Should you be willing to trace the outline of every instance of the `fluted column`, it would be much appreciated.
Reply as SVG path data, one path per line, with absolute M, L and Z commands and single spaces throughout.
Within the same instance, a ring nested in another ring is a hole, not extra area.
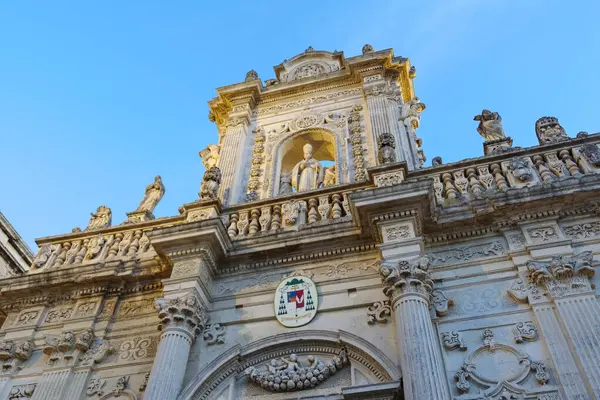
M 31 400 L 60 400 L 65 399 L 63 392 L 65 391 L 69 378 L 71 375 L 71 369 L 70 369 L 47 372 L 43 374 L 39 384 L 37 385 Z
M 583 399 L 588 396 L 586 387 L 569 347 L 567 340 L 561 328 L 554 309 L 551 304 L 535 305 L 533 309 L 541 330 L 541 334 L 545 341 L 557 372 L 559 380 L 565 392 L 567 399 L 572 400 Z
M 404 385 L 404 395 L 406 400 L 445 400 L 450 399 L 450 394 L 447 386 L 444 372 L 443 361 L 429 310 L 429 306 L 434 284 L 429 275 L 429 260 L 425 257 L 421 257 L 417 262 L 411 263 L 404 261 L 392 264 L 381 263 L 380 272 L 384 286 L 384 293 L 390 297 L 395 319 L 397 339 Z
M 592 252 L 586 251 L 574 256 L 555 256 L 549 262 L 529 261 L 526 264 L 530 274 L 531 284 L 541 287 L 555 306 L 566 333 L 566 338 L 571 344 L 579 363 L 581 375 L 594 399 L 600 399 L 600 308 L 589 280 L 596 273 L 592 266 L 593 258 Z M 571 389 L 581 392 L 579 381 L 579 377 L 572 378 L 576 372 L 568 359 L 564 365 L 560 359 L 554 359 L 566 392 Z M 556 318 L 553 312 L 552 317 L 540 315 L 536 312 L 542 326 L 542 332 L 545 337 L 548 333 L 544 328 L 543 318 Z M 561 352 L 569 351 L 567 343 L 561 343 Z M 531 291 L 528 295 L 532 301 Z M 574 395 L 568 398 L 579 398 Z
M 160 321 L 159 328 L 162 332 L 157 352 L 148 382 L 144 397 L 145 400 L 175 400 L 178 396 L 181 389 L 191 347 L 197 335 L 204 327 L 208 318 L 197 297 L 193 295 L 171 299 L 157 299 L 157 305 Z
M 227 123 L 225 133 L 221 147 L 221 151 L 219 163 L 219 167 L 221 171 L 221 183 L 219 187 L 218 197 L 221 201 L 223 205 L 234 204 L 238 202 L 239 193 L 239 189 L 234 185 L 236 174 L 241 168 L 242 157 L 244 150 L 244 143 L 248 127 L 248 122 L 246 118 L 240 117 L 232 117 Z

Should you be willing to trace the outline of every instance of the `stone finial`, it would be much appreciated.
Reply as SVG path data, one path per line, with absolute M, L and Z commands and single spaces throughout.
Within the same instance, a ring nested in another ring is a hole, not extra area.
M 559 123 L 557 117 L 542 117 L 537 120 L 535 124 L 535 129 L 538 140 L 541 145 L 549 144 L 564 141 L 569 139 L 563 127 Z
M 434 167 L 439 166 L 443 164 L 443 161 L 441 156 L 437 156 L 432 159 L 432 166 Z
M 580 131 L 576 136 L 576 138 L 585 138 L 589 136 L 589 133 L 585 131 Z
M 473 119 L 480 122 L 477 128 L 477 132 L 484 138 L 486 142 L 492 142 L 507 139 L 502 125 L 502 118 L 497 112 L 493 112 L 489 110 L 483 109 L 480 115 L 476 115 Z
M 306 48 L 305 53 L 315 52 L 313 51 L 315 51 L 313 47 L 312 46 L 308 46 L 310 47 Z
M 199 196 L 201 200 L 216 200 L 220 183 L 221 183 L 221 170 L 217 167 L 210 167 L 204 174 L 203 179 L 200 190 Z
M 111 225 L 112 218 L 112 214 L 111 209 L 101 204 L 97 209 L 95 213 L 91 213 L 91 217 L 86 229 L 95 229 L 107 227 Z
M 245 82 L 254 81 L 259 79 L 258 73 L 254 70 L 251 70 L 247 72 L 245 78 Z
M 378 160 L 380 164 L 390 163 L 395 161 L 395 141 L 394 136 L 390 133 L 381 133 L 377 139 L 378 147 Z
M 409 77 L 412 79 L 416 78 L 417 75 L 416 68 L 415 66 L 411 66 L 409 70 Z
M 362 52 L 363 56 L 365 54 L 374 52 L 374 50 L 373 46 L 369 44 L 365 44 L 362 48 Z
M 193 339 L 204 330 L 209 318 L 207 314 L 197 297 L 193 295 L 185 295 L 185 296 L 169 299 L 156 299 L 156 308 L 159 314 L 160 321 L 158 329 L 164 331 L 170 328 L 182 328 L 188 332 Z

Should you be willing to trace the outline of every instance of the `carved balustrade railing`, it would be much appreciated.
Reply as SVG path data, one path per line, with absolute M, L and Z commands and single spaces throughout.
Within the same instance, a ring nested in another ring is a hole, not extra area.
M 84 232 L 71 239 L 42 244 L 34 260 L 30 270 L 32 273 L 43 270 L 48 270 L 62 267 L 121 260 L 125 261 L 139 258 L 151 252 L 150 243 L 145 230 L 132 228 L 134 229 L 109 233 L 105 232 Z
M 574 177 L 578 178 L 589 174 L 600 173 L 600 149 L 596 143 L 600 143 L 600 137 L 590 137 L 585 140 L 576 140 L 578 144 L 573 141 L 564 142 L 563 146 L 545 146 L 508 152 L 500 156 L 486 157 L 458 162 L 409 174 L 409 178 L 432 178 L 435 198 L 437 204 L 444 207 L 450 207 L 460 201 L 481 198 L 492 193 L 505 192 L 510 190 L 547 184 L 569 178 Z
M 337 191 L 323 191 L 304 195 L 299 194 L 289 199 L 277 201 L 277 199 L 259 204 L 245 204 L 231 211 L 226 210 L 221 217 L 230 237 L 235 240 L 258 234 L 270 232 L 277 232 L 283 230 L 294 230 L 307 225 L 321 225 L 352 220 L 348 199 L 349 190 L 345 192 Z

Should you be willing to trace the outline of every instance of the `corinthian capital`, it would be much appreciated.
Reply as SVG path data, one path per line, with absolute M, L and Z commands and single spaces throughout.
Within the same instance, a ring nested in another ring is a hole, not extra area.
M 429 273 L 430 261 L 428 257 L 424 256 L 415 261 L 411 262 L 403 260 L 396 264 L 381 263 L 379 271 L 381 276 L 384 287 L 384 294 L 389 297 L 412 293 L 415 294 L 420 294 L 429 298 L 433 290 L 433 282 Z
M 194 339 L 204 328 L 208 320 L 208 316 L 198 298 L 194 295 L 189 294 L 184 296 L 170 299 L 156 299 L 156 308 L 159 314 L 160 322 L 158 326 L 159 330 L 167 331 L 171 329 L 182 329 L 188 333 Z
M 593 261 L 593 255 L 591 251 L 586 251 L 572 256 L 554 256 L 549 262 L 529 261 L 526 264 L 529 274 L 530 281 L 534 284 L 546 288 L 550 297 L 559 297 L 565 295 L 581 293 L 591 291 L 592 289 L 589 279 L 595 275 L 595 271 L 592 265 Z

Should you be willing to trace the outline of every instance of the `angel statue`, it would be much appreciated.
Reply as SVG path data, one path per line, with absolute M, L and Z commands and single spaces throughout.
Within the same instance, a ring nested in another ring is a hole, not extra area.
M 475 115 L 474 120 L 480 122 L 477 128 L 477 132 L 484 138 L 486 142 L 490 142 L 505 139 L 506 137 L 502 124 L 502 118 L 497 112 L 493 112 L 489 110 L 483 109 L 480 115 Z
M 309 144 L 305 144 L 303 147 L 304 155 L 304 159 L 297 163 L 292 170 L 292 185 L 297 192 L 317 189 L 323 182 L 323 178 L 324 172 L 320 162 L 312 157 L 313 146 Z
M 112 215 L 111 209 L 101 204 L 97 209 L 95 213 L 91 213 L 91 217 L 87 227 L 87 229 L 93 229 L 107 227 L 111 225 Z
M 165 188 L 163 184 L 160 176 L 156 176 L 153 183 L 147 186 L 145 191 L 145 195 L 135 212 L 147 212 L 151 213 L 162 198 L 165 192 Z

